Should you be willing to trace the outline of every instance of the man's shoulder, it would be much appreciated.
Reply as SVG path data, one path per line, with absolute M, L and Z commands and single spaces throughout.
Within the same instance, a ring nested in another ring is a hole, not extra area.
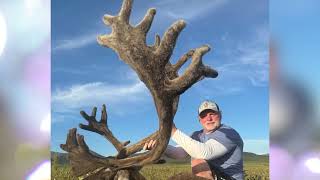
M 230 126 L 223 124 L 222 124 L 219 129 L 216 130 L 221 132 L 231 134 L 229 133 L 233 134 L 236 134 L 240 136 L 238 132 L 233 128 Z
M 193 136 L 197 136 L 203 132 L 203 130 L 197 130 L 199 131 L 195 131 L 190 135 Z
M 242 142 L 242 139 L 239 133 L 233 128 L 227 125 L 222 124 L 220 128 L 219 129 L 218 128 L 216 133 L 218 134 L 218 133 L 223 135 L 223 137 L 230 139 L 232 141 L 238 141 Z
M 221 124 L 221 125 L 219 129 L 229 129 L 236 130 L 230 126 L 225 124 Z
M 194 131 L 191 135 L 190 137 L 195 140 L 200 141 L 200 135 L 202 134 L 203 130 L 198 130 L 200 131 Z

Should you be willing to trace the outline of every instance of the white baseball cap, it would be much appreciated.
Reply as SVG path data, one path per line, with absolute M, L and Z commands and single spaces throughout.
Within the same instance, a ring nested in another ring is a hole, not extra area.
M 215 102 L 207 100 L 206 100 L 204 101 L 200 104 L 200 105 L 198 109 L 198 114 L 199 114 L 205 110 L 209 110 L 208 109 L 218 112 L 220 111 L 219 108 L 219 107 Z

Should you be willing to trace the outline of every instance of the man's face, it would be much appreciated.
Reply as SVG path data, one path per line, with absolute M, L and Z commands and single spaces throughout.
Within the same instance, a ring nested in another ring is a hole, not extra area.
M 201 112 L 199 116 L 199 120 L 202 126 L 203 126 L 204 132 L 212 132 L 219 128 L 221 124 L 221 116 L 220 112 L 218 112 L 211 110 L 206 110 L 202 112 Z

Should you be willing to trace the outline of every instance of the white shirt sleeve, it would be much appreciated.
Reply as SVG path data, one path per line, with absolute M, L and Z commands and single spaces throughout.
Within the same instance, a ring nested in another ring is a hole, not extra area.
M 163 153 L 168 157 L 174 159 L 184 159 L 188 157 L 189 155 L 187 153 L 182 147 L 178 146 L 174 146 L 168 145 L 166 151 Z
M 185 152 L 189 154 L 192 158 L 199 159 L 203 159 L 207 160 L 217 158 L 227 153 L 228 151 L 226 147 L 224 145 L 217 141 L 213 139 L 209 139 L 207 142 L 203 143 L 195 140 L 185 134 L 178 129 L 177 129 L 175 133 L 173 134 L 172 139 L 174 141 L 183 148 Z

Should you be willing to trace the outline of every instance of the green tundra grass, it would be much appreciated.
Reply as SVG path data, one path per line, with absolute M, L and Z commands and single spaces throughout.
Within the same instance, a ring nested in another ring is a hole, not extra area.
M 164 157 L 161 157 L 166 160 L 167 163 L 163 164 L 151 165 L 145 166 L 140 172 L 149 180 L 166 180 L 170 177 L 176 174 L 183 172 L 191 172 L 190 163 L 190 159 L 180 160 L 175 160 Z M 248 180 L 269 180 L 269 155 L 258 155 L 253 153 L 243 152 L 244 165 L 245 179 Z M 79 180 L 79 178 L 73 177 L 70 166 L 68 165 L 68 161 L 67 154 L 63 153 L 51 152 L 52 171 L 51 175 L 53 180 Z
M 169 164 L 153 165 L 145 166 L 141 171 L 142 174 L 149 180 L 164 180 L 168 179 L 168 177 L 172 176 L 181 172 L 191 172 L 190 165 L 191 164 L 185 163 L 181 164 L 167 163 Z M 249 162 L 245 162 L 244 165 L 245 175 L 245 179 L 250 180 L 269 180 L 269 166 L 268 162 L 263 162 L 251 161 Z M 57 180 L 78 180 L 78 178 L 74 177 L 71 172 L 70 167 L 67 165 L 59 165 L 53 164 L 52 167 L 52 179 Z

